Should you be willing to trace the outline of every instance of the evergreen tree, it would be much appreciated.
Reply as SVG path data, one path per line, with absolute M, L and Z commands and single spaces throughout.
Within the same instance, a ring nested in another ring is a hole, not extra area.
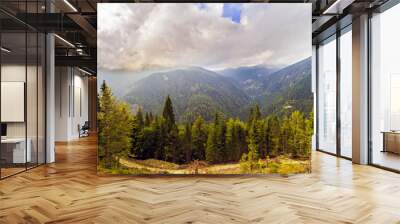
M 98 135 L 99 139 L 99 154 L 101 165 L 107 168 L 111 168 L 119 165 L 119 157 L 127 155 L 131 147 L 131 136 L 132 122 L 130 110 L 127 104 L 118 102 L 112 94 L 111 90 L 104 81 L 100 90 L 98 119 L 99 131 Z
M 302 150 L 303 156 L 304 157 L 310 159 L 311 156 L 312 140 L 314 120 L 314 115 L 312 111 L 306 121 L 305 135 L 303 151 Z
M 246 133 L 248 134 L 247 138 L 249 151 L 250 151 L 250 141 L 253 141 L 254 150 L 256 150 L 257 154 L 263 156 L 261 157 L 265 157 L 266 153 L 265 134 L 265 124 L 264 120 L 261 119 L 261 113 L 260 108 L 257 104 L 255 107 L 251 109 L 252 117 L 247 125 L 248 132 Z
M 166 139 L 167 134 L 165 124 L 165 120 L 164 118 L 155 116 L 151 125 L 155 132 L 155 136 L 157 136 L 156 140 L 157 140 L 155 152 L 155 158 L 159 160 L 165 160 L 164 144 Z
M 283 154 L 287 154 L 291 152 L 292 146 L 292 140 L 291 135 L 292 137 L 291 130 L 292 132 L 291 128 L 290 119 L 286 117 L 284 117 L 281 121 L 280 142 L 280 144 L 282 148 L 281 153 Z
M 250 110 L 248 120 L 248 125 L 250 126 L 254 120 L 258 120 L 261 119 L 261 110 L 259 105 L 257 103 L 255 106 L 250 108 Z
M 153 122 L 154 118 L 153 114 L 152 113 L 151 111 L 149 114 L 150 123 L 151 122 Z
M 192 148 L 192 138 L 191 127 L 190 123 L 186 123 L 184 131 L 183 143 L 185 155 L 185 161 L 189 163 L 191 160 L 192 162 L 192 153 L 193 155 Z
M 253 116 L 253 120 L 257 120 L 261 119 L 261 110 L 259 105 L 257 103 L 256 106 L 254 108 Z
M 192 126 L 192 132 L 191 130 L 192 138 L 191 136 L 192 142 L 192 159 L 195 160 L 205 160 L 205 151 L 207 140 L 207 133 L 206 126 L 204 122 L 204 120 L 200 115 L 195 121 Z
M 103 158 L 106 168 L 110 168 L 112 163 L 111 150 L 111 140 L 112 142 L 111 136 L 112 128 L 111 128 L 113 116 L 113 112 L 115 107 L 116 101 L 112 94 L 111 90 L 104 81 L 100 88 L 99 103 L 98 121 L 99 129 L 98 137 L 99 139 L 99 157 Z
M 280 142 L 280 138 L 279 140 L 280 134 L 280 123 L 277 116 L 275 115 L 271 115 L 266 118 L 266 122 L 265 139 L 266 143 L 267 155 L 273 156 L 277 156 L 279 154 Z
M 171 162 L 175 162 L 175 156 L 177 153 L 178 148 L 179 132 L 177 127 L 175 125 L 170 131 L 166 133 L 164 141 L 163 140 L 164 146 L 164 160 L 167 161 Z
M 218 123 L 216 124 L 215 125 L 216 138 L 217 152 L 217 162 L 224 162 L 229 160 L 227 150 L 225 146 L 226 140 L 225 141 L 226 133 L 226 124 L 224 120 L 220 119 L 218 119 Z
M 248 143 L 249 152 L 243 154 L 241 160 L 240 159 L 240 164 L 242 172 L 247 173 L 253 173 L 253 171 L 257 169 L 259 157 L 258 150 L 259 146 L 257 142 L 254 126 L 253 128 L 249 130 Z
M 144 127 L 143 114 L 141 108 L 139 107 L 135 116 L 134 117 L 133 121 L 132 134 L 132 147 L 130 155 L 139 158 L 144 158 L 144 154 L 145 154 L 143 146 L 144 140 L 143 131 Z
M 252 125 L 249 130 L 247 138 L 248 144 L 249 153 L 251 152 L 253 156 L 257 156 L 258 159 L 259 151 L 259 134 L 256 126 L 256 122 L 254 121 L 253 120 Z
M 143 136 L 143 145 L 140 147 L 144 150 L 143 151 L 141 156 L 143 160 L 144 159 L 155 158 L 155 150 L 156 150 L 158 146 L 158 142 L 157 129 L 156 129 L 153 127 L 147 126 L 149 127 L 144 127 L 143 132 L 142 130 Z
M 247 123 L 249 126 L 252 122 L 254 117 L 254 108 L 252 107 L 251 106 L 248 118 Z
M 248 146 L 247 141 L 248 129 L 247 131 L 246 126 L 243 122 L 239 121 L 237 128 L 237 133 L 239 144 L 239 148 L 240 152 L 236 160 L 239 160 L 241 157 L 241 155 L 248 152 Z
M 177 159 L 173 156 L 177 155 L 178 151 L 178 147 L 179 133 L 178 129 L 175 123 L 175 117 L 172 102 L 168 94 L 165 102 L 163 112 L 164 125 L 162 127 L 165 134 L 163 144 L 164 142 L 164 159 L 167 161 L 171 161 L 173 162 Z
M 169 95 L 166 98 L 163 111 L 163 118 L 165 119 L 168 129 L 172 129 L 172 125 L 173 127 L 175 124 L 175 114 L 174 116 L 172 101 Z
M 227 159 L 230 161 L 234 160 L 236 153 L 237 145 L 237 141 L 235 121 L 231 118 L 226 122 L 226 129 L 225 144 L 227 151 L 226 149 L 229 158 Z
M 290 120 L 291 120 L 292 138 L 293 145 L 291 151 L 292 155 L 296 158 L 300 157 L 305 158 L 309 157 L 309 154 L 311 149 L 311 145 L 312 127 L 311 129 L 312 122 L 311 122 L 305 118 L 304 117 L 302 113 L 298 111 L 294 111 L 291 115 Z
M 149 125 L 150 127 L 151 122 L 150 117 L 148 112 L 146 112 L 145 115 L 144 126 L 148 127 Z
M 214 124 L 209 127 L 207 139 L 205 156 L 208 163 L 216 163 L 218 162 L 217 153 L 218 149 L 217 142 L 216 128 Z
M 142 109 L 139 107 L 135 116 L 135 121 L 138 125 L 139 127 L 143 128 L 144 126 L 144 121 Z

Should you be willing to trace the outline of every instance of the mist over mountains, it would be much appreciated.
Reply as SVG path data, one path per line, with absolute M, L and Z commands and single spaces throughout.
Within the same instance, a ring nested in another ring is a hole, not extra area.
M 172 100 L 177 121 L 193 121 L 199 114 L 207 121 L 212 120 L 216 111 L 221 112 L 227 117 L 236 117 L 246 120 L 248 116 L 249 107 L 257 103 L 262 107 L 264 115 L 272 113 L 281 114 L 297 110 L 308 113 L 312 110 L 313 98 L 311 91 L 311 57 L 280 69 L 262 66 L 242 67 L 227 69 L 219 71 L 212 71 L 199 67 L 188 67 L 156 72 L 149 71 L 133 75 L 124 72 L 114 73 L 100 72 L 99 82 L 105 80 L 117 97 L 128 102 L 133 108 L 142 107 L 144 111 L 160 114 L 166 97 L 169 94 Z

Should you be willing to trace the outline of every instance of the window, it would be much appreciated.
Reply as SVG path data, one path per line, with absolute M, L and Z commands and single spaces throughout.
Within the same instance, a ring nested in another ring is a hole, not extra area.
M 340 148 L 341 156 L 352 158 L 352 37 L 351 26 L 341 32 L 340 41 L 340 144 L 341 144 Z
M 398 24 L 400 20 L 400 5 L 397 5 L 381 13 L 374 15 L 371 19 L 372 48 L 371 51 L 372 64 L 371 81 L 371 112 L 370 110 L 372 148 L 371 155 L 373 164 L 397 170 L 400 170 L 400 105 L 399 101 L 400 91 L 400 61 L 399 57 L 400 47 L 400 33 L 398 29 Z
M 318 51 L 318 149 L 324 151 L 332 153 L 336 153 L 336 92 L 336 41 L 334 35 L 331 39 L 319 46 Z
M 0 75 L 1 105 L 0 103 L 2 137 L 0 147 L 0 178 L 4 178 L 11 175 L 18 173 L 45 163 L 45 71 L 44 67 L 45 63 L 45 35 L 17 21 L 5 14 L 0 13 L 0 16 L 14 22 L 11 29 L 7 24 L 0 24 L 0 44 L 1 48 L 0 67 L 1 71 Z M 31 13 L 40 12 L 43 1 L 28 2 L 19 2 L 18 6 L 21 14 L 26 12 Z M 13 4 L 1 2 L 0 7 L 4 4 Z

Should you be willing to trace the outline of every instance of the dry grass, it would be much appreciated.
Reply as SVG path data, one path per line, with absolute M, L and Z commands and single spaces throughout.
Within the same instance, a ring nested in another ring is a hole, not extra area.
M 219 164 L 211 165 L 203 165 L 198 167 L 197 174 L 269 174 L 273 173 L 284 174 L 292 174 L 310 172 L 310 161 L 306 160 L 295 160 L 285 157 L 279 157 L 274 159 L 262 160 L 265 165 L 258 169 L 246 172 L 240 169 L 240 163 Z M 117 171 L 115 170 L 111 173 L 136 174 L 194 174 L 197 172 L 189 165 L 180 165 L 168 162 L 157 160 L 156 159 L 140 160 L 121 158 L 120 163 L 124 171 Z

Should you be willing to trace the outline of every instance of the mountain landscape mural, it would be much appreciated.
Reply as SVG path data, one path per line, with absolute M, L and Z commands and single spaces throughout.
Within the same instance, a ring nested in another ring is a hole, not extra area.
M 311 137 L 313 132 L 313 94 L 311 90 L 311 38 L 303 27 L 309 28 L 309 8 L 299 4 L 193 4 L 121 4 L 99 9 L 99 64 L 98 73 L 99 109 L 98 113 L 99 131 L 99 159 L 98 170 L 102 173 L 129 174 L 262 174 L 277 173 L 286 174 L 310 172 Z M 278 14 L 283 10 L 293 14 L 303 28 L 282 30 L 287 37 L 294 35 L 304 39 L 282 47 L 279 35 L 273 36 L 267 31 L 278 24 L 263 24 L 261 20 Z M 105 43 L 107 35 L 113 35 L 117 41 L 112 44 L 120 52 L 114 55 L 107 51 L 111 43 Z M 174 19 L 176 10 L 187 10 L 183 24 Z M 131 26 L 131 41 L 126 33 L 120 33 L 114 28 Z M 115 10 L 129 10 L 130 18 L 119 18 Z M 149 15 L 160 13 L 170 20 L 159 20 Z M 106 17 L 116 18 L 112 27 Z M 219 36 L 231 36 L 221 42 Z M 147 34 L 151 28 L 157 35 Z M 177 33 L 187 34 L 183 40 Z M 243 41 L 251 37 L 257 41 Z M 257 29 L 262 23 L 265 29 Z M 138 19 L 131 24 L 129 19 Z

